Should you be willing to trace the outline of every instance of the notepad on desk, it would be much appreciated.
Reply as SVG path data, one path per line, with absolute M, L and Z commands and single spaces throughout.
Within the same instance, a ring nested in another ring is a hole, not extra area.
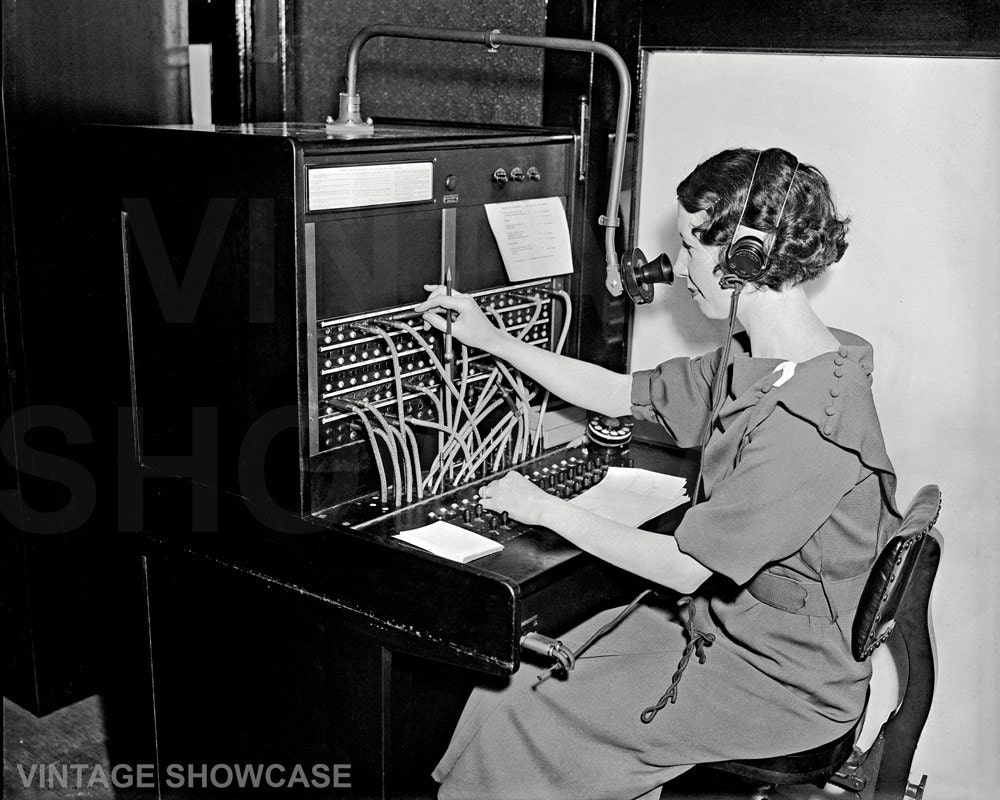
M 597 484 L 568 502 L 603 517 L 636 527 L 687 501 L 688 497 L 685 490 L 686 481 L 682 478 L 637 468 L 609 467 L 606 477 Z
M 407 544 L 420 548 L 435 555 L 462 563 L 467 563 L 474 560 L 503 550 L 503 545 L 488 538 L 449 523 L 439 520 L 423 527 L 402 532 L 392 537 Z

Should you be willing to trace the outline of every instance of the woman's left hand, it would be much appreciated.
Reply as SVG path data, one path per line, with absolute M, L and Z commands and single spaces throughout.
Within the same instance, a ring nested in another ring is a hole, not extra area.
M 511 517 L 524 524 L 531 525 L 543 525 L 542 517 L 545 510 L 562 501 L 550 495 L 517 472 L 509 472 L 501 478 L 480 488 L 479 493 L 480 501 L 484 508 L 498 512 L 507 511 Z

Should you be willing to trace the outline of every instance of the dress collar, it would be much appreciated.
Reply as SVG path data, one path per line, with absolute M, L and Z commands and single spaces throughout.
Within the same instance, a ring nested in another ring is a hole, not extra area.
M 732 361 L 732 373 L 729 385 L 731 398 L 738 398 L 751 389 L 760 389 L 766 386 L 770 389 L 782 376 L 782 370 L 777 368 L 786 360 L 777 358 L 756 358 L 747 353 L 745 338 L 736 339 Z M 870 376 L 873 369 L 873 348 L 867 341 L 852 333 L 831 328 L 830 331 L 840 344 L 840 348 L 823 353 L 796 366 L 796 371 L 809 370 L 817 366 L 832 363 L 836 365 L 848 361 L 856 363 L 866 375 Z

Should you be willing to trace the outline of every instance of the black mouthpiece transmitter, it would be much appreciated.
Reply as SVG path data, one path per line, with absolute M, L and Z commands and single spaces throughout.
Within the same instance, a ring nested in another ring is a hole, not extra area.
M 622 283 L 633 302 L 637 304 L 647 304 L 653 300 L 653 285 L 657 283 L 672 284 L 674 276 L 670 260 L 666 254 L 662 254 L 652 261 L 648 262 L 639 247 L 624 251 L 619 266 Z

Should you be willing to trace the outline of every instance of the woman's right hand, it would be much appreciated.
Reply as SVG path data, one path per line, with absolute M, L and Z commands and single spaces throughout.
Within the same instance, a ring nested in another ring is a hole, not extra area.
M 492 353 L 504 335 L 485 315 L 477 303 L 471 296 L 454 291 L 449 295 L 445 287 L 438 285 L 424 285 L 430 293 L 428 298 L 414 307 L 414 311 L 420 312 L 427 323 L 439 331 L 445 331 L 449 325 L 444 314 L 452 311 L 451 334 L 464 344 Z

